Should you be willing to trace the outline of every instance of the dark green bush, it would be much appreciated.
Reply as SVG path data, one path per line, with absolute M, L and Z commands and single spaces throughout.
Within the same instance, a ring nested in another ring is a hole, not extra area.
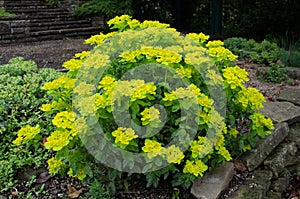
M 44 91 L 40 89 L 41 85 L 46 81 L 50 81 L 58 77 L 59 73 L 52 69 L 44 69 L 38 70 L 36 64 L 32 61 L 24 61 L 23 58 L 15 58 L 10 60 L 8 64 L 2 65 L 0 67 L 0 155 L 0 192 L 4 191 L 13 186 L 16 181 L 15 179 L 15 175 L 18 170 L 26 165 L 40 165 L 47 156 L 47 154 L 39 142 L 36 146 L 32 148 L 23 146 L 17 146 L 12 143 L 15 138 L 20 127 L 28 124 L 33 125 L 40 125 L 44 130 L 43 134 L 47 134 L 47 130 L 51 131 L 51 120 L 40 109 L 41 104 L 48 102 L 50 99 L 47 98 Z
M 279 58 L 279 54 L 280 50 L 276 43 L 273 43 L 269 41 L 265 40 L 259 43 L 252 39 L 246 40 L 248 39 L 234 37 L 233 38 L 229 38 L 224 41 L 224 45 L 235 54 L 239 56 L 242 59 L 249 59 L 256 63 L 263 64 L 268 64 L 275 63 Z

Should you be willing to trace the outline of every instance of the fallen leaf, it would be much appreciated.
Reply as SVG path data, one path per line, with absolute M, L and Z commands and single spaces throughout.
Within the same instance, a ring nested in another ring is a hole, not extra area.
M 246 171 L 247 169 L 245 165 L 241 160 L 235 159 L 233 163 L 234 163 L 234 167 L 238 170 L 242 171 Z
M 51 176 L 50 175 L 48 172 L 43 172 L 39 174 L 37 179 L 36 182 L 36 183 L 40 184 L 45 182 L 49 180 Z
M 70 187 L 68 191 L 68 197 L 71 198 L 78 198 L 80 194 L 81 194 L 84 189 L 82 188 L 79 190 L 74 189 L 76 188 Z

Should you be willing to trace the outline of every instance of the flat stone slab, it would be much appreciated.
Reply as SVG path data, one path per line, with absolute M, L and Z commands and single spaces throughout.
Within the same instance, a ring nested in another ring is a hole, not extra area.
M 229 197 L 231 199 L 264 199 L 271 184 L 272 174 L 272 172 L 268 170 L 258 170 L 253 172 L 253 179 L 249 180 L 245 182 L 245 185 L 241 185 L 240 188 Z
M 280 124 L 276 124 L 274 129 L 271 134 L 266 137 L 263 139 L 257 141 L 257 143 L 256 147 L 242 155 L 240 159 L 244 162 L 247 167 L 249 171 L 252 171 L 258 167 L 271 153 L 287 136 L 289 132 L 289 128 L 287 123 L 282 123 Z
M 287 73 L 290 78 L 300 80 L 300 66 L 298 67 L 290 67 L 282 68 L 283 71 Z
M 300 121 L 300 107 L 293 104 L 289 102 L 268 102 L 270 101 L 263 103 L 264 107 L 261 111 L 262 113 L 268 117 L 271 118 L 274 123 L 281 123 L 286 122 L 289 124 L 295 123 Z
M 290 131 L 288 137 L 289 141 L 294 142 L 295 142 L 297 146 L 299 151 L 300 151 L 300 123 L 295 123 L 297 124 L 293 124 L 290 128 Z
M 288 87 L 280 91 L 280 93 L 277 99 L 279 101 L 285 101 L 290 102 L 296 105 L 300 106 L 300 87 Z
M 269 156 L 264 162 L 265 168 L 267 168 L 271 171 L 273 172 L 273 176 L 277 177 L 275 178 L 279 177 L 279 175 L 284 169 L 293 159 L 294 158 L 297 151 L 297 147 L 295 143 L 293 142 L 289 143 L 284 143 L 282 144 L 273 151 L 272 155 Z
M 234 173 L 234 166 L 232 162 L 227 162 L 222 165 L 221 166 L 216 168 L 210 172 L 209 173 L 205 173 L 202 179 L 197 179 L 192 186 L 191 191 L 192 194 L 198 199 L 213 199 L 217 198 L 222 191 L 228 186 L 233 177 Z

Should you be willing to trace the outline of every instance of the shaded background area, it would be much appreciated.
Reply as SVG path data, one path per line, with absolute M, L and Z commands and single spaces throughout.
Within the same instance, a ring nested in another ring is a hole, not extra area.
M 276 37 L 286 35 L 293 39 L 300 39 L 300 0 L 138 0 L 125 0 L 121 1 L 113 0 L 87 0 L 83 5 L 75 10 L 75 14 L 80 15 L 95 15 L 99 14 L 104 15 L 107 20 L 117 15 L 126 14 L 132 15 L 136 18 L 142 20 L 146 19 L 153 20 L 158 20 L 162 22 L 170 23 L 174 27 L 183 32 L 203 32 L 210 35 L 220 37 L 227 37 L 238 36 L 260 40 L 271 35 Z

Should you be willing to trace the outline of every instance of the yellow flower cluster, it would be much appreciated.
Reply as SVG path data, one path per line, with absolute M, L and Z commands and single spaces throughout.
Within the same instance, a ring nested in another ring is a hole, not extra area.
M 224 45 L 224 42 L 223 42 L 219 40 L 215 40 L 213 41 L 209 41 L 206 45 L 207 48 L 213 48 L 220 47 Z
M 93 90 L 95 89 L 94 85 L 90 84 L 88 84 L 85 82 L 81 82 L 74 88 L 73 92 L 78 94 L 79 95 L 84 96 L 91 95 Z
M 202 67 L 202 66 L 208 69 L 215 64 L 214 63 L 209 57 L 204 55 L 204 52 L 200 51 L 196 51 L 196 52 L 187 53 L 185 56 L 185 63 L 191 65 L 196 66 L 194 67 L 198 66 Z
M 140 86 L 139 86 L 135 89 L 134 90 L 131 97 L 131 101 L 134 101 L 139 99 L 143 99 L 147 97 L 149 95 L 155 95 L 156 87 L 154 84 L 155 83 L 146 83 L 148 84 L 144 84 Z
M 49 173 L 52 175 L 56 174 L 66 165 L 60 160 L 58 160 L 54 157 L 53 157 L 47 161 L 49 170 Z
M 189 173 L 194 175 L 198 177 L 198 176 L 202 177 L 204 172 L 208 169 L 208 166 L 204 164 L 201 160 L 197 160 L 193 161 L 187 160 L 183 170 L 184 173 Z
M 198 33 L 190 33 L 186 35 L 187 37 L 191 39 L 201 43 L 205 43 L 209 38 L 209 36 L 202 33 L 196 34 Z
M 190 68 L 186 68 L 181 65 L 180 68 L 176 69 L 176 72 L 184 77 L 189 78 L 193 77 L 192 76 L 193 70 Z
M 161 23 L 158 21 L 150 21 L 146 20 L 142 22 L 139 26 L 141 28 L 147 28 L 151 27 L 162 28 L 169 28 L 170 26 L 170 25 L 165 23 Z
M 270 130 L 274 129 L 274 126 L 272 120 L 269 118 L 265 118 L 265 116 L 263 114 L 259 113 L 254 113 L 254 114 L 250 116 L 250 120 L 251 118 L 253 125 L 252 123 L 252 128 L 253 130 L 257 130 L 259 132 L 263 130 L 264 130 L 265 127 Z M 272 132 L 268 131 L 264 131 L 263 133 L 266 135 L 270 134 Z M 265 135 L 261 135 L 262 137 Z
M 117 144 L 119 143 L 124 145 L 128 145 L 130 141 L 138 137 L 135 133 L 133 129 L 129 128 L 125 128 L 119 127 L 118 129 L 112 132 L 112 137 L 113 135 L 116 139 L 115 138 L 115 143 Z
M 86 51 L 83 51 L 83 52 L 75 54 L 74 58 L 71 59 L 65 62 L 64 62 L 62 66 L 65 68 L 69 69 L 71 71 L 75 71 L 79 69 L 82 65 L 84 59 L 89 56 L 90 52 Z
M 200 93 L 200 89 L 195 85 L 194 84 L 190 84 L 187 88 L 183 88 L 183 87 L 178 88 L 170 93 L 165 93 L 165 98 L 164 96 L 163 101 L 172 101 L 182 99 L 194 99 L 190 102 L 192 103 L 193 101 L 194 103 L 197 102 L 197 98 L 201 95 Z
M 88 40 L 87 38 L 84 43 L 86 44 L 95 45 L 99 45 L 103 43 L 104 41 L 117 34 L 119 32 L 111 32 L 107 34 L 99 33 L 101 34 L 91 36 Z
M 53 132 L 52 133 L 48 138 L 47 136 L 47 141 L 44 145 L 46 149 L 57 151 L 61 150 L 64 147 L 68 145 L 70 140 L 70 136 L 71 132 L 67 130 L 57 130 Z
M 174 145 L 172 145 L 170 146 L 163 151 L 163 153 L 166 157 L 168 163 L 180 164 L 180 163 L 183 159 L 185 157 L 181 150 L 180 149 L 180 148 Z
M 52 110 L 51 104 L 47 103 L 49 104 L 42 104 L 42 107 L 40 109 L 45 112 L 48 112 Z
M 218 154 L 219 154 L 223 157 L 224 157 L 226 161 L 228 161 L 232 160 L 231 154 L 229 152 L 224 146 L 220 147 L 218 150 Z
M 237 56 L 232 53 L 231 51 L 224 47 L 220 46 L 221 47 L 212 47 L 207 50 L 208 54 L 212 57 L 216 59 L 218 62 L 223 61 L 236 61 L 237 57 Z
M 264 97 L 260 92 L 260 91 L 255 88 L 251 88 L 251 87 L 242 90 L 238 92 L 238 94 L 236 102 L 237 104 L 241 105 L 243 111 L 245 111 L 249 106 L 254 112 L 254 110 L 259 111 L 262 107 L 263 109 L 263 102 L 265 102 L 265 98 Z
M 230 88 L 234 90 L 234 89 L 239 88 L 244 88 L 243 83 L 249 81 L 248 76 L 248 74 L 246 70 L 241 68 L 237 66 L 233 67 L 228 67 L 222 70 L 223 72 L 223 76 L 225 79 L 225 81 L 224 81 Z
M 141 119 L 143 125 L 147 125 L 152 122 L 156 122 L 156 123 L 158 122 L 159 124 L 160 120 L 160 114 L 159 110 L 152 106 L 153 107 L 148 108 L 144 108 L 146 109 L 142 112 L 141 113 L 142 118 Z
M 27 142 L 31 140 L 40 132 L 40 128 L 39 125 L 34 126 L 36 127 L 32 127 L 29 125 L 27 125 L 23 127 L 18 131 L 17 137 L 18 136 L 13 142 L 13 144 L 18 145 L 20 145 Z
M 218 73 L 214 70 L 211 70 L 211 69 L 207 71 L 206 78 L 210 79 L 207 82 L 206 80 L 207 84 L 214 86 L 218 85 L 222 85 L 223 83 L 223 79 L 221 75 L 217 74 Z
M 133 20 L 131 19 L 132 17 L 128 15 L 123 15 L 121 16 L 117 16 L 107 22 L 109 26 L 112 26 L 112 28 L 118 28 L 122 30 L 122 31 L 128 29 L 128 28 L 133 29 L 143 29 L 152 27 L 161 28 L 169 28 L 170 26 L 169 24 L 161 23 L 158 21 L 150 21 L 146 20 L 141 23 L 138 20 L 134 19 Z
M 142 148 L 143 152 L 147 153 L 148 158 L 150 158 L 150 159 L 159 155 L 161 155 L 162 150 L 165 149 L 160 145 L 162 144 L 154 140 L 146 139 L 145 142 L 144 146 Z
M 60 77 L 56 79 L 51 82 L 49 82 L 45 83 L 43 87 L 41 88 L 44 90 L 48 90 L 46 91 L 61 89 L 59 88 L 66 89 L 73 89 L 75 84 L 76 79 L 72 79 L 66 76 L 60 76 Z
M 191 157 L 194 159 L 200 158 L 199 159 L 203 158 L 207 155 L 211 153 L 213 150 L 213 144 L 210 140 L 205 137 L 198 136 L 198 140 L 194 140 L 191 145 L 190 150 L 192 153 Z
M 83 66 L 86 68 L 97 68 L 95 69 L 103 68 L 109 65 L 110 61 L 110 57 L 108 55 L 100 53 L 101 52 L 95 52 L 88 56 L 83 63 Z
M 112 26 L 113 25 L 118 27 L 119 26 L 125 26 L 130 20 L 131 22 L 131 19 L 132 17 L 128 15 L 124 14 L 126 15 L 118 16 L 117 16 L 111 19 L 106 23 L 110 26 Z
M 66 129 L 74 129 L 75 114 L 74 112 L 64 111 L 56 114 L 56 115 L 52 121 L 52 122 L 56 127 Z
M 121 59 L 122 58 L 121 62 L 126 62 L 124 61 L 131 62 L 135 62 L 139 61 L 136 59 L 140 59 L 141 56 L 145 56 L 147 60 L 155 60 L 159 63 L 168 65 L 174 63 L 179 63 L 182 59 L 180 55 L 178 53 L 170 51 L 165 50 L 159 47 L 142 47 L 142 48 L 138 50 L 128 51 L 125 52 L 120 55 Z
M 80 180 L 81 180 L 85 179 L 87 174 L 86 173 L 84 169 L 82 168 L 81 167 L 77 174 L 74 175 L 73 170 L 74 169 L 70 168 L 67 174 L 72 177 L 76 177 Z

